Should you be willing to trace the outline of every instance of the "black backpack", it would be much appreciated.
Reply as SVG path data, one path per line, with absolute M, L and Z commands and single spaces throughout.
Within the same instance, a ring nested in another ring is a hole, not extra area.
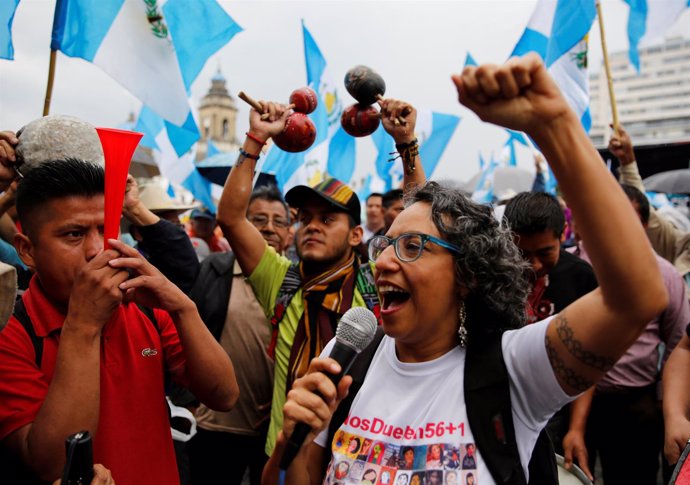
M 552 444 L 545 430 L 541 431 L 535 444 L 529 465 L 530 481 L 526 481 L 519 456 L 513 422 L 508 373 L 504 363 L 501 342 L 501 335 L 497 336 L 486 343 L 467 347 L 464 376 L 465 384 L 464 389 L 468 419 L 477 446 L 495 482 L 500 485 L 558 485 L 555 455 Z M 335 411 L 328 428 L 328 447 L 332 442 L 337 431 L 348 416 L 350 408 L 356 395 L 362 386 L 369 367 L 384 335 L 382 328 L 378 327 L 373 341 L 357 357 L 348 373 L 353 377 L 353 382 L 346 397 Z M 324 471 L 330 462 L 331 453 L 325 453 Z

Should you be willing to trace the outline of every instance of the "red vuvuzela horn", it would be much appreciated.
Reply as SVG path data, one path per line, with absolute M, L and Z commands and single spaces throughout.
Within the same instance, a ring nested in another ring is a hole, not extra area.
M 118 235 L 128 172 L 132 156 L 143 134 L 129 131 L 107 128 L 96 128 L 103 149 L 105 164 L 105 198 L 104 221 L 104 248 L 109 249 L 108 239 L 117 239 Z

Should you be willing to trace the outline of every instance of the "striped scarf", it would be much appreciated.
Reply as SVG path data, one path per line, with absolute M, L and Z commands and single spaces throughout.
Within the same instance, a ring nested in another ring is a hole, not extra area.
M 324 347 L 334 336 L 338 321 L 347 310 L 351 308 L 354 294 L 356 275 L 355 257 L 353 253 L 350 258 L 341 266 L 327 271 L 307 280 L 303 272 L 303 268 L 300 263 L 300 271 L 303 283 L 302 295 L 304 312 L 298 324 L 288 363 L 287 390 L 291 388 L 293 381 L 307 372 L 311 359 L 320 355 Z

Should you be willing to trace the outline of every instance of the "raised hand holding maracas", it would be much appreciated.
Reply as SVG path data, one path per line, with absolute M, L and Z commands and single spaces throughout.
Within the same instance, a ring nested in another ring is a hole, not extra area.
M 419 154 L 419 145 L 415 132 L 417 113 L 415 108 L 407 102 L 394 99 L 382 99 L 381 104 L 381 119 L 386 132 L 391 135 L 395 142 L 396 149 L 402 162 L 404 171 L 404 184 L 406 188 L 424 183 L 425 177 Z M 406 119 L 404 124 L 397 122 L 399 117 Z
M 316 129 L 313 123 L 304 113 L 290 112 L 289 106 L 272 103 L 258 102 L 242 91 L 237 95 L 256 110 L 256 116 L 262 121 L 267 121 L 266 126 L 262 123 L 257 123 L 261 129 L 266 129 L 265 138 L 271 137 L 276 145 L 284 151 L 293 152 L 300 152 L 309 148 L 313 143 L 316 137 Z

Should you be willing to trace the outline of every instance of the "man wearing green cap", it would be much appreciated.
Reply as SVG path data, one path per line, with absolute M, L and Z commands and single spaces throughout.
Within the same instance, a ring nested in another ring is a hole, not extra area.
M 282 104 L 262 103 L 262 109 L 270 118 L 262 121 L 256 109 L 250 112 L 250 128 L 238 159 L 226 182 L 218 209 L 218 223 L 231 245 L 244 274 L 248 279 L 259 302 L 273 326 L 273 339 L 267 351 L 275 358 L 275 374 L 270 426 L 266 446 L 267 455 L 272 453 L 283 418 L 282 408 L 293 381 L 305 373 L 312 358 L 317 357 L 334 335 L 339 318 L 351 307 L 369 307 L 378 317 L 379 305 L 369 262 L 357 259 L 356 250 L 363 237 L 360 200 L 348 185 L 329 177 L 312 187 L 300 185 L 289 190 L 285 197 L 287 203 L 298 210 L 297 220 L 296 247 L 301 262 L 295 265 L 267 246 L 258 230 L 246 219 L 247 205 L 250 197 L 255 163 L 267 139 L 281 132 L 289 113 Z M 406 103 L 396 102 L 391 104 L 391 113 L 405 117 L 406 124 L 383 123 L 398 145 L 413 146 L 416 111 Z M 413 163 L 420 159 L 415 151 Z

